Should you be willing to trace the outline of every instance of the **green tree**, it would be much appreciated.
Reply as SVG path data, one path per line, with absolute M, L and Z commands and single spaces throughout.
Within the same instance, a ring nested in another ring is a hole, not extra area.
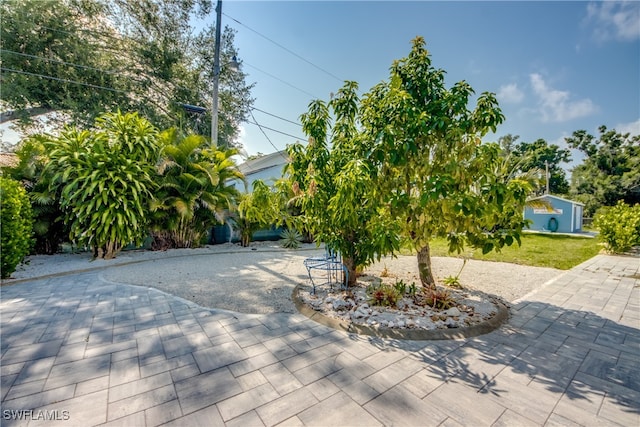
M 194 19 L 206 17 L 211 9 L 211 0 L 119 0 L 108 2 L 97 0 L 49 0 L 45 8 L 40 0 L 11 0 L 0 3 L 3 24 L 0 28 L 3 84 L 2 99 L 3 107 L 15 109 L 15 114 L 1 116 L 3 121 L 22 117 L 25 127 L 31 123 L 30 115 L 54 111 L 65 113 L 57 116 L 62 122 L 68 114 L 74 123 L 88 127 L 99 114 L 116 109 L 138 111 L 160 129 L 183 124 L 208 136 L 210 126 L 198 127 L 198 123 L 211 123 L 209 110 L 201 120 L 187 115 L 180 104 L 211 106 L 210 84 L 213 71 L 214 31 L 211 26 L 197 30 L 191 25 Z M 219 133 L 221 145 L 234 146 L 240 124 L 244 120 L 253 101 L 250 96 L 251 85 L 245 83 L 245 73 L 222 66 L 220 77 L 220 97 Z M 223 33 L 220 56 L 223 65 L 238 53 L 234 45 L 234 31 L 226 27 Z
M 160 139 L 162 147 L 161 160 L 157 169 L 159 175 L 157 192 L 151 203 L 154 237 L 156 241 L 163 240 L 168 244 L 163 246 L 180 248 L 198 246 L 207 230 L 213 223 L 220 222 L 224 211 L 232 209 L 235 205 L 238 191 L 230 184 L 230 180 L 244 178 L 237 169 L 232 157 L 238 153 L 235 149 L 221 150 L 209 146 L 207 139 L 199 135 L 185 135 L 173 128 L 162 133 Z
M 548 167 L 549 177 L 549 192 L 553 194 L 567 194 L 569 191 L 569 182 L 567 181 L 566 174 L 561 164 L 571 162 L 571 152 L 567 149 L 561 149 L 557 144 L 549 144 L 543 138 L 530 143 L 526 142 L 515 143 L 518 137 L 513 137 L 510 135 L 505 135 L 498 140 L 499 144 L 503 147 L 509 147 L 510 149 L 512 168 L 520 173 L 537 172 L 543 177 Z M 534 189 L 539 194 L 543 194 L 546 189 L 546 178 L 541 179 L 541 187 Z
M 3 88 L 1 98 L 4 110 L 9 107 L 15 110 L 11 116 L 3 116 L 1 121 L 19 119 L 30 124 L 30 116 L 58 110 L 71 113 L 73 119 L 85 124 L 92 123 L 94 118 L 105 110 L 118 104 L 125 108 L 128 79 L 120 73 L 102 70 L 116 70 L 116 55 L 108 50 L 97 35 L 107 30 L 100 22 L 98 9 L 74 0 L 58 0 L 45 3 L 37 0 L 10 0 L 0 3 L 1 22 L 0 37 Z M 109 89 L 92 89 L 90 85 L 103 87 Z M 108 46 L 117 47 L 112 39 Z M 81 82 L 87 85 L 75 84 L 71 81 Z
M 18 181 L 0 176 L 0 217 L 1 221 L 0 234 L 0 266 L 1 278 L 9 278 L 17 266 L 29 252 L 33 242 L 32 235 L 32 217 L 31 206 L 26 192 Z
M 65 221 L 70 228 L 70 239 L 80 245 L 92 247 L 96 258 L 111 259 L 125 246 L 131 243 L 140 244 L 147 233 L 149 203 L 156 185 L 154 178 L 159 149 L 157 142 L 158 132 L 149 122 L 135 113 L 123 114 L 118 112 L 105 114 L 96 120 L 95 130 L 90 131 L 67 128 L 57 137 L 52 138 L 45 143 L 50 160 L 44 173 L 51 173 L 51 191 L 60 193 L 60 205 L 65 215 Z
M 296 144 L 288 147 L 288 151 L 291 161 L 288 166 L 288 173 L 294 195 L 293 203 L 301 209 L 302 215 L 296 217 L 297 229 L 310 231 L 316 238 L 341 254 L 349 275 L 349 284 L 355 283 L 358 269 L 366 266 L 383 255 L 390 253 L 399 248 L 398 229 L 395 222 L 390 218 L 387 205 L 378 203 L 377 170 L 368 155 L 371 143 L 359 129 L 359 101 L 356 93 L 358 85 L 354 82 L 347 82 L 328 105 L 318 100 L 312 102 L 307 113 L 301 116 L 304 131 L 309 138 L 308 145 Z M 335 125 L 331 125 L 330 109 L 335 117 Z
M 498 143 L 505 156 L 511 155 L 515 149 L 517 144 L 517 140 L 521 137 L 518 135 L 507 134 L 498 138 Z
M 589 215 L 593 215 L 600 206 L 615 206 L 619 200 L 631 205 L 640 203 L 640 141 L 640 135 L 622 134 L 614 130 L 609 130 L 604 126 L 600 126 L 598 138 L 582 130 L 575 131 L 571 137 L 565 138 L 570 147 L 582 151 L 586 157 L 582 164 L 573 169 L 571 191 L 574 196 L 585 203 L 585 212 Z
M 431 266 L 429 242 L 435 237 L 447 237 L 451 251 L 461 250 L 465 242 L 486 252 L 519 241 L 520 232 L 525 224 L 522 213 L 529 187 L 523 180 L 507 179 L 500 168 L 503 163 L 498 145 L 481 145 L 481 138 L 490 130 L 494 131 L 504 118 L 492 93 L 481 93 L 472 112 L 467 107 L 474 90 L 464 81 L 456 83 L 449 89 L 445 88 L 444 70 L 434 68 L 423 38 L 417 37 L 408 56 L 392 64 L 389 81 L 378 84 L 363 98 L 363 125 L 370 140 L 376 141 L 370 156 L 378 163 L 379 178 L 376 182 L 378 192 L 402 228 L 402 233 L 417 251 L 417 259 L 421 282 L 429 288 L 436 285 Z

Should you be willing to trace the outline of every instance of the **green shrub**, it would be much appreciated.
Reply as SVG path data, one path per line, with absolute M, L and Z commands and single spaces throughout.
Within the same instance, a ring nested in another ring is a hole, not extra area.
M 298 249 L 303 240 L 303 236 L 297 230 L 293 229 L 285 229 L 280 235 L 282 242 L 282 246 L 286 248 L 293 249 Z
M 185 248 L 201 246 L 208 243 L 207 231 L 212 225 L 221 222 L 223 211 L 231 209 L 238 193 L 234 186 L 230 185 L 231 181 L 241 177 L 232 157 L 238 153 L 234 148 L 225 150 L 210 147 L 208 140 L 200 135 L 184 134 L 175 127 L 162 132 L 159 136 L 159 143 L 162 148 L 156 179 L 159 188 L 154 191 L 154 196 L 150 201 L 151 214 L 150 225 L 154 238 L 158 240 L 153 246 L 159 248 Z
M 34 245 L 31 253 L 42 254 L 55 254 L 59 249 L 61 244 L 68 238 L 69 230 L 65 225 L 63 220 L 64 214 L 61 210 L 59 201 L 60 197 L 59 192 L 49 190 L 49 176 L 43 173 L 48 158 L 44 144 L 48 140 L 48 136 L 44 134 L 35 134 L 22 139 L 15 150 L 18 161 L 14 166 L 3 168 L 6 177 L 20 182 L 27 192 L 31 203 L 33 217 Z
M 450 292 L 445 289 L 425 289 L 425 302 L 433 308 L 445 310 L 450 308 L 455 305 L 455 301 Z
M 381 306 L 396 307 L 398 302 L 403 296 L 395 286 L 384 284 L 374 284 L 367 287 L 366 292 L 369 304 L 376 306 Z
M 604 208 L 599 210 L 594 219 L 593 223 L 600 233 L 600 238 L 604 243 L 607 251 L 614 253 L 623 253 L 629 251 L 634 245 L 640 245 L 640 204 L 637 204 L 632 207 L 620 201 L 616 206 Z
M 241 237 L 241 245 L 245 247 L 249 245 L 252 239 L 254 232 L 263 227 L 267 227 L 277 223 L 277 219 L 280 215 L 280 209 L 278 201 L 278 195 L 276 191 L 261 180 L 255 180 L 253 183 L 253 191 L 250 193 L 244 193 L 240 195 L 237 211 L 237 218 L 235 218 L 236 228 L 240 233 Z
M 159 151 L 157 140 L 158 132 L 149 121 L 140 117 L 135 113 L 122 114 L 118 112 L 104 114 L 96 120 L 96 127 L 91 131 L 83 131 L 76 128 L 66 128 L 60 135 L 45 142 L 50 160 L 45 169 L 45 173 L 51 174 L 51 188 L 60 192 L 60 206 L 65 215 L 65 223 L 69 226 L 71 240 L 77 245 L 92 247 L 96 258 L 111 259 L 124 247 L 132 243 L 140 245 L 148 233 L 149 203 L 157 186 L 154 180 Z
M 29 252 L 33 244 L 32 233 L 32 209 L 26 192 L 22 186 L 15 180 L 0 177 L 0 204 L 1 220 L 0 229 L 1 241 L 0 245 L 1 273 L 1 278 L 8 278 L 15 271 L 16 267 Z
M 461 289 L 462 285 L 459 279 L 459 276 L 451 276 L 451 275 L 446 277 L 443 281 L 446 286 L 453 288 Z

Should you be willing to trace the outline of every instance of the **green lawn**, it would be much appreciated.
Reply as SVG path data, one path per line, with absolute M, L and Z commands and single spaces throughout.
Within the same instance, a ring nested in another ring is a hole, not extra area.
M 549 267 L 567 270 L 598 254 L 601 248 L 598 244 L 598 240 L 593 238 L 575 237 L 559 235 L 525 234 L 522 238 L 522 246 L 518 247 L 517 243 L 509 247 L 503 248 L 500 253 L 494 251 L 486 255 L 482 255 L 482 251 L 468 248 L 461 254 L 448 254 L 448 247 L 446 239 L 436 239 L 430 243 L 432 256 L 446 256 L 469 257 L 473 259 L 491 261 L 498 261 L 532 266 Z

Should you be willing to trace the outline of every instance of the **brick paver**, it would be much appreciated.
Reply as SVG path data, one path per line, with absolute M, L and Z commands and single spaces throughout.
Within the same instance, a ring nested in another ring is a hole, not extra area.
M 2 425 L 114 425 L 139 426 L 366 425 L 459 425 L 488 426 L 596 425 L 629 426 L 640 423 L 640 258 L 598 255 L 514 303 L 509 323 L 487 335 L 456 341 L 406 341 L 351 335 L 321 326 L 299 314 L 249 315 L 204 308 L 153 289 L 106 282 L 97 271 L 26 282 L 1 288 L 1 367 Z

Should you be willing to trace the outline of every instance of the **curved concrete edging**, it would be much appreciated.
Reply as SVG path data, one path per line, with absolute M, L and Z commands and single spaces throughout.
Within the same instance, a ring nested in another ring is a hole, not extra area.
M 294 289 L 292 293 L 292 300 L 297 310 L 311 320 L 334 329 L 346 332 L 383 338 L 423 341 L 428 340 L 448 340 L 468 338 L 486 334 L 497 329 L 505 323 L 509 317 L 509 310 L 507 306 L 495 300 L 494 302 L 497 308 L 497 312 L 495 316 L 483 322 L 468 327 L 462 328 L 438 329 L 434 330 L 416 329 L 404 329 L 376 328 L 364 325 L 359 325 L 343 320 L 333 318 L 325 315 L 313 309 L 303 302 L 299 294 L 301 285 L 299 283 Z

